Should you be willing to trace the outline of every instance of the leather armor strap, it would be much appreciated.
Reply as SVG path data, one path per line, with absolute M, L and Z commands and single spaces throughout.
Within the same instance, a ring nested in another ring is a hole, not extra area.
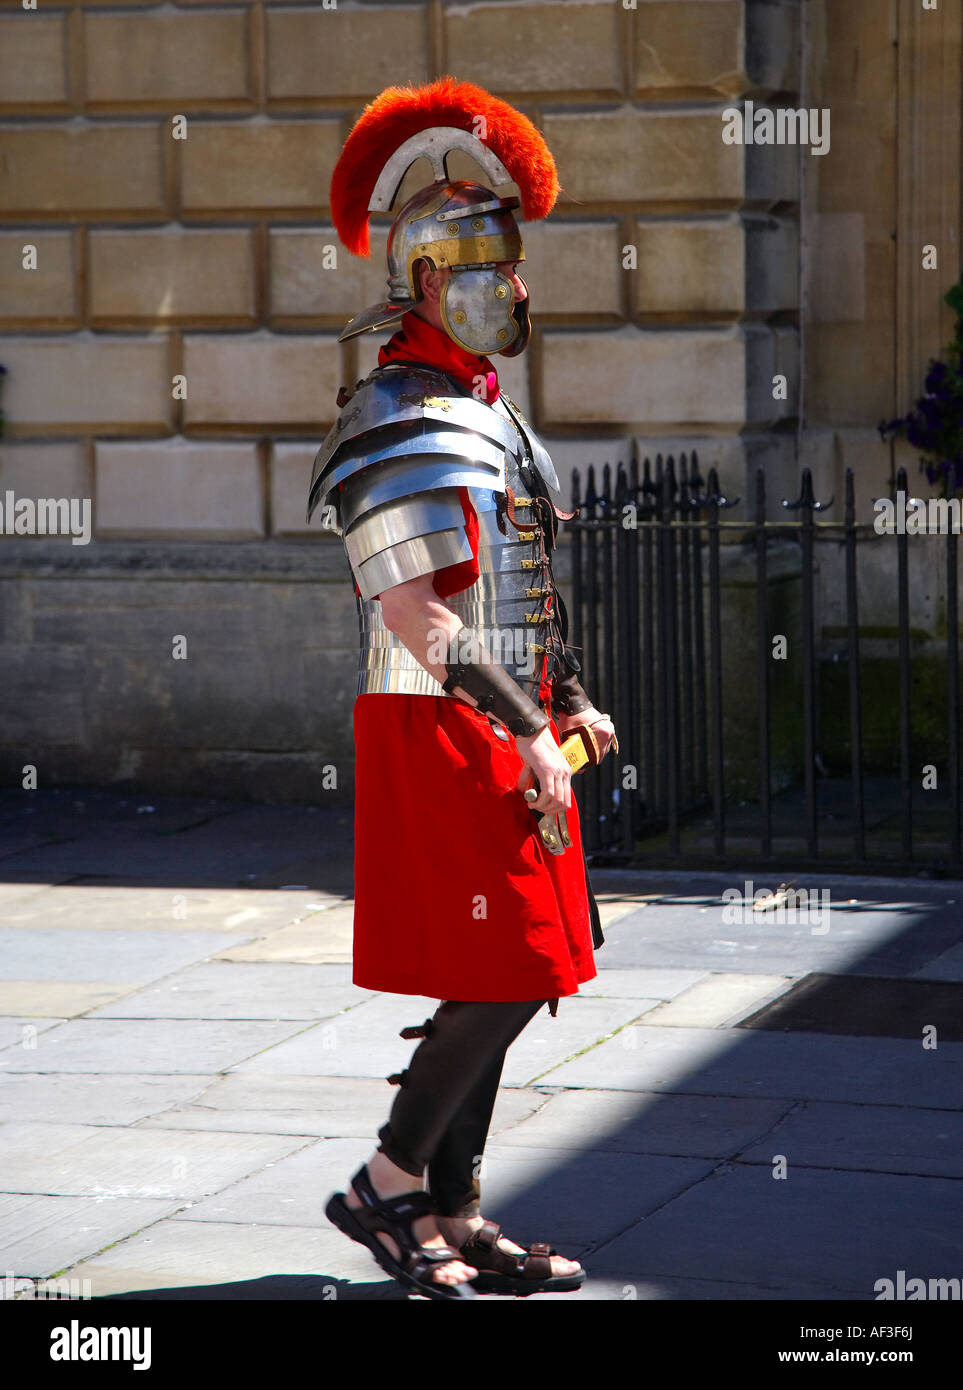
M 592 707 L 592 703 L 577 679 L 576 673 L 580 671 L 580 664 L 568 648 L 564 648 L 562 662 L 563 669 L 553 677 L 551 706 L 553 715 L 574 715 Z
M 450 696 L 457 685 L 474 698 L 480 711 L 495 714 L 515 737 L 526 737 L 536 734 L 549 725 L 550 719 L 525 693 L 502 666 L 486 651 L 476 633 L 462 629 L 451 637 L 445 668 L 449 675 L 442 687 Z

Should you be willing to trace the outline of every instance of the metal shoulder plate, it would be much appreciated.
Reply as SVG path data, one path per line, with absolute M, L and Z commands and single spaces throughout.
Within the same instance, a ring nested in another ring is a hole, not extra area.
M 319 505 L 329 508 L 328 527 L 340 532 L 362 599 L 372 598 L 393 585 L 471 558 L 458 489 L 462 486 L 504 493 L 506 481 L 506 455 L 520 450 L 519 435 L 513 423 L 480 401 L 462 394 L 447 376 L 432 369 L 396 366 L 378 369 L 359 385 L 316 457 L 308 504 L 308 519 Z
M 518 450 L 518 434 L 511 421 L 484 403 L 461 393 L 447 376 L 428 367 L 390 366 L 374 370 L 356 389 L 316 455 L 309 493 L 307 520 L 319 505 L 336 504 L 339 531 L 347 524 L 341 506 L 348 480 L 367 472 L 365 483 L 375 489 L 372 505 L 412 491 L 466 484 L 504 491 L 504 452 Z

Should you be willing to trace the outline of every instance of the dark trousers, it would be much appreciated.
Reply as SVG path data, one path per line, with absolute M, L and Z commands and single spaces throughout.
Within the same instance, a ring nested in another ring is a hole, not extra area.
M 427 1167 L 427 1190 L 437 1199 L 442 1216 L 478 1216 L 480 1197 L 479 1172 L 507 1048 L 547 1000 L 513 1002 L 444 1001 L 430 1020 L 427 1033 L 401 1077 L 401 1085 L 386 1124 L 378 1131 L 379 1150 L 404 1171 L 422 1179 Z

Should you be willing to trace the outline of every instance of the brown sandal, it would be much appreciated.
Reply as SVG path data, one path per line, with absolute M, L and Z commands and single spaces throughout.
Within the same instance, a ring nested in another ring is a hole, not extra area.
M 335 1193 L 330 1198 L 325 1209 L 327 1218 L 345 1234 L 368 1248 L 379 1265 L 394 1278 L 411 1289 L 432 1299 L 470 1299 L 476 1296 L 470 1281 L 448 1284 L 433 1279 L 433 1267 L 459 1259 L 458 1253 L 449 1246 L 433 1247 L 421 1246 L 415 1239 L 412 1228 L 416 1218 L 437 1213 L 437 1203 L 429 1193 L 419 1189 L 391 1198 L 379 1198 L 373 1186 L 366 1165 L 362 1165 L 352 1180 L 352 1186 L 363 1204 L 358 1208 L 349 1207 L 344 1193 Z M 377 1236 L 377 1232 L 384 1232 L 392 1237 L 400 1249 L 400 1258 L 395 1257 Z
M 553 1276 L 551 1272 L 551 1256 L 560 1253 L 545 1243 L 536 1243 L 522 1248 L 526 1253 L 518 1255 L 500 1249 L 497 1244 L 501 1231 L 499 1224 L 486 1220 L 483 1225 L 470 1235 L 458 1252 L 463 1261 L 479 1270 L 479 1276 L 472 1282 L 475 1289 L 524 1295 L 544 1291 L 565 1291 L 579 1288 L 585 1280 L 585 1272 L 582 1268 L 574 1274 Z

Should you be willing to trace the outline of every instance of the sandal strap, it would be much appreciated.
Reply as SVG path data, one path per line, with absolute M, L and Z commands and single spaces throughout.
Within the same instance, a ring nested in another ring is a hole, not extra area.
M 503 1250 L 496 1245 L 501 1232 L 500 1225 L 486 1220 L 480 1228 L 472 1233 L 460 1249 L 461 1258 L 482 1271 L 504 1275 L 511 1278 L 534 1281 L 553 1279 L 550 1257 L 559 1254 L 555 1247 L 543 1242 L 537 1242 L 523 1248 L 524 1253 L 518 1254 Z
M 460 1259 L 458 1252 L 447 1246 L 433 1247 L 419 1246 L 420 1258 L 429 1263 L 446 1263 Z
M 437 1214 L 437 1203 L 429 1193 L 418 1190 L 388 1199 L 378 1199 L 376 1203 L 366 1209 L 392 1221 L 401 1221 L 407 1224 L 427 1215 Z
M 459 1252 L 448 1246 L 428 1247 L 418 1244 L 413 1231 L 413 1223 L 422 1216 L 438 1214 L 438 1200 L 429 1192 L 419 1189 L 390 1198 L 380 1198 L 374 1189 L 365 1164 L 352 1179 L 352 1185 L 364 1204 L 352 1212 L 355 1218 L 370 1234 L 377 1235 L 380 1231 L 390 1236 L 399 1247 L 401 1266 L 416 1280 L 432 1267 L 460 1259 Z
M 520 1273 L 522 1278 L 537 1280 L 548 1279 L 552 1277 L 550 1257 L 541 1251 L 546 1247 L 540 1247 L 537 1253 L 529 1253 L 520 1258 Z
M 410 1254 L 406 1253 L 402 1260 L 403 1267 L 412 1278 L 420 1282 L 436 1284 L 440 1282 L 434 1278 L 434 1271 L 437 1266 L 460 1257 L 448 1249 L 423 1247 L 419 1246 Z
M 501 1232 L 500 1226 L 496 1223 L 485 1220 L 482 1226 L 472 1233 L 464 1244 L 469 1247 L 473 1246 L 490 1251 L 494 1249 Z
M 411 1221 L 426 1215 L 438 1214 L 437 1199 L 429 1192 L 419 1189 L 390 1198 L 383 1198 L 378 1195 L 373 1186 L 365 1164 L 352 1179 L 352 1185 L 363 1204 L 358 1213 L 367 1212 L 384 1215 L 387 1219 Z

